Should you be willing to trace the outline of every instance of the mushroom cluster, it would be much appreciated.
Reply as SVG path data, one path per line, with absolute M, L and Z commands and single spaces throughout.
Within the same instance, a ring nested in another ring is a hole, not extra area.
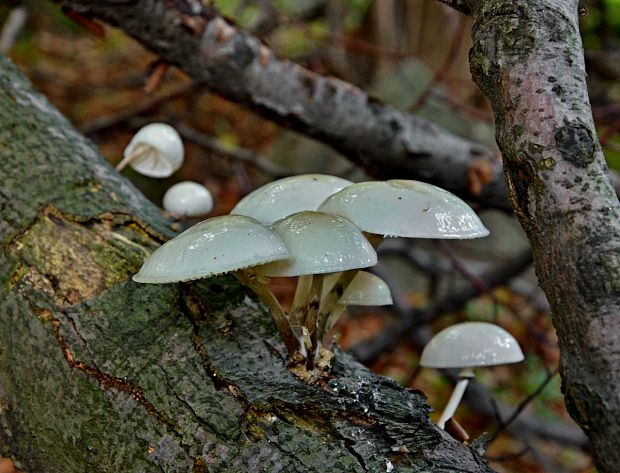
M 309 174 L 280 179 L 259 188 L 242 199 L 232 210 L 230 215 L 208 219 L 190 228 L 155 251 L 134 277 L 134 281 L 145 283 L 166 283 L 190 280 L 230 272 L 251 288 L 270 310 L 290 356 L 304 361 L 308 369 L 314 368 L 321 355 L 323 337 L 348 305 L 391 305 L 391 296 L 387 285 L 380 278 L 360 270 L 374 265 L 377 261 L 376 249 L 385 237 L 470 239 L 485 236 L 489 233 L 472 209 L 460 199 L 444 190 L 422 182 L 402 180 L 354 183 L 337 177 L 318 174 Z M 268 287 L 271 277 L 299 277 L 292 308 L 286 313 Z

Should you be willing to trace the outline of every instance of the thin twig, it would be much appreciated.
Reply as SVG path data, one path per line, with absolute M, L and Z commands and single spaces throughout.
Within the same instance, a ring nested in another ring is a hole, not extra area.
M 117 113 L 104 116 L 89 122 L 83 124 L 80 128 L 81 132 L 88 135 L 106 130 L 123 123 L 137 116 L 141 115 L 158 106 L 192 92 L 201 86 L 200 82 L 195 81 L 184 84 L 165 94 L 156 97 L 150 98 L 135 106 L 125 108 Z
M 19 5 L 11 10 L 2 27 L 0 34 L 0 51 L 4 53 L 8 52 L 12 47 L 19 33 L 25 24 L 28 12 L 24 5 Z
M 219 143 L 217 139 L 210 136 L 195 129 L 184 123 L 179 123 L 175 125 L 180 135 L 187 140 L 192 142 L 220 156 L 248 163 L 252 165 L 265 174 L 275 177 L 283 177 L 290 176 L 292 173 L 283 168 L 261 155 L 255 153 L 245 148 L 225 146 Z
M 491 435 L 489 443 L 492 443 L 525 409 L 545 388 L 548 384 L 559 372 L 559 368 L 557 368 L 552 371 L 548 371 L 544 380 L 536 389 L 520 402 L 508 419 L 502 420 L 498 415 L 497 420 L 499 424 L 495 432 Z

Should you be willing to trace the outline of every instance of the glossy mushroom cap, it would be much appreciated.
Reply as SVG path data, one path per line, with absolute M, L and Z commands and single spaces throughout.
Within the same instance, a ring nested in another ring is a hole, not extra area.
M 368 267 L 377 263 L 377 254 L 359 229 L 345 218 L 320 212 L 310 211 L 304 211 L 289 216 L 278 221 L 272 225 L 272 229 L 282 238 L 291 255 L 290 259 L 274 262 L 257 269 L 257 273 L 267 276 L 293 276 L 328 273 Z
M 308 174 L 289 177 L 277 180 L 260 187 L 240 200 L 236 206 L 232 209 L 231 214 L 246 215 L 254 218 L 267 226 L 289 215 L 306 210 L 316 210 L 326 198 L 351 184 L 351 181 L 334 176 L 318 174 Z
M 436 334 L 423 350 L 420 361 L 420 366 L 436 368 L 459 368 L 488 366 L 521 362 L 524 357 L 519 345 L 513 336 L 501 327 L 494 324 L 483 322 L 465 322 L 448 327 Z
M 135 152 L 137 156 L 128 163 L 136 172 L 150 177 L 161 178 L 168 177 L 181 167 L 184 157 L 184 150 L 181 138 L 176 130 L 170 125 L 163 123 L 152 123 L 141 128 L 132 139 L 124 151 L 124 156 L 127 157 Z
M 213 198 L 208 189 L 199 183 L 188 181 L 184 181 L 173 185 L 166 192 L 163 198 L 163 206 L 165 210 L 174 214 L 193 217 L 209 213 L 213 207 Z
M 288 257 L 289 253 L 282 239 L 268 228 L 251 218 L 243 216 L 222 216 L 208 219 L 195 225 L 158 248 L 144 263 L 139 272 L 132 277 L 134 281 L 142 283 L 166 283 L 191 280 L 228 272 L 258 265 Z
M 349 219 L 365 232 L 388 236 L 423 238 L 466 239 L 487 236 L 489 233 L 473 210 L 463 201 L 445 190 L 423 182 L 408 180 L 389 180 L 358 183 L 347 187 L 331 196 L 319 207 L 320 211 L 340 215 Z
M 390 289 L 384 280 L 377 276 L 366 271 L 359 271 L 355 276 L 338 301 L 339 304 L 350 305 L 376 306 L 391 305 L 393 302 Z M 338 274 L 326 276 L 323 291 L 324 295 L 328 293 L 339 278 Z

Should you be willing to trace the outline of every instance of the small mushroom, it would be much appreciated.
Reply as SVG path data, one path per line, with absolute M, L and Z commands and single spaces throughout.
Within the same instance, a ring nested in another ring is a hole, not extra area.
M 281 238 L 271 230 L 250 217 L 228 215 L 208 219 L 195 225 L 155 250 L 145 262 L 137 274 L 133 276 L 133 281 L 141 283 L 168 283 L 198 279 L 220 274 L 231 272 L 242 282 L 250 287 L 269 308 L 288 350 L 292 353 L 297 347 L 297 342 L 292 333 L 282 307 L 274 296 L 249 268 L 289 257 L 289 252 Z
M 165 210 L 179 216 L 192 217 L 208 214 L 213 209 L 213 197 L 207 188 L 198 183 L 190 181 L 184 181 L 175 184 L 168 189 L 163 198 L 163 206 Z
M 338 304 L 349 305 L 376 306 L 391 305 L 393 302 L 390 289 L 385 281 L 378 276 L 367 271 L 359 271 L 355 277 L 339 299 Z M 325 278 L 324 285 L 324 293 L 327 293 L 337 281 L 338 274 L 331 274 Z
M 277 180 L 260 187 L 247 195 L 231 210 L 230 214 L 244 215 L 252 217 L 266 225 L 270 225 L 279 220 L 295 213 L 308 210 L 315 211 L 325 199 L 353 182 L 334 176 L 318 174 L 307 174 L 305 175 L 293 176 Z
M 255 270 L 258 274 L 269 277 L 276 276 L 284 277 L 312 275 L 309 294 L 304 305 L 304 310 L 290 315 L 291 325 L 295 328 L 303 324 L 310 334 L 311 346 L 311 355 L 316 352 L 322 331 L 317 334 L 317 319 L 324 274 L 343 271 L 352 278 L 355 274 L 354 270 L 371 266 L 377 263 L 376 252 L 358 228 L 345 218 L 316 211 L 304 211 L 289 216 L 274 223 L 271 228 L 283 239 L 291 255 L 289 259 L 271 262 Z M 312 364 L 312 355 L 307 360 Z M 301 348 L 302 339 L 300 342 L 300 352 L 304 352 Z
M 483 322 L 464 322 L 446 328 L 435 335 L 423 350 L 420 361 L 420 366 L 436 368 L 460 368 L 459 379 L 449 400 L 438 422 L 438 426 L 443 429 L 447 420 L 453 416 L 464 393 L 470 378 L 474 377 L 473 367 L 477 367 L 516 363 L 522 361 L 524 357 L 519 345 L 513 336 L 501 327 L 494 324 Z
M 178 132 L 170 125 L 163 123 L 152 123 L 141 128 L 132 139 L 124 151 L 124 158 L 115 169 L 120 172 L 128 163 L 137 173 L 156 178 L 164 178 L 168 177 L 181 167 L 184 157 L 184 148 Z
M 380 306 L 393 304 L 391 292 L 386 282 L 379 277 L 366 271 L 359 271 L 344 292 L 338 301 L 328 320 L 324 322 L 324 326 L 322 329 L 325 333 L 331 329 L 347 306 L 351 305 L 370 306 Z M 323 294 L 327 295 L 339 278 L 339 274 L 335 274 L 325 277 L 323 290 Z M 320 328 L 323 321 L 319 319 L 318 325 Z

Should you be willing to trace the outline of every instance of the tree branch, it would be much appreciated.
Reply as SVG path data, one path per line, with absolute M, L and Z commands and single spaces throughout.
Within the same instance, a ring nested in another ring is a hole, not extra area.
M 193 6 L 184 9 L 179 2 L 144 0 L 129 2 L 90 0 L 62 0 L 62 4 L 84 15 L 97 17 L 119 27 L 166 60 L 182 69 L 193 78 L 204 82 L 210 90 L 254 110 L 263 116 L 328 144 L 373 175 L 384 178 L 392 177 L 420 179 L 450 190 L 464 197 L 503 209 L 509 209 L 500 161 L 491 151 L 477 144 L 455 136 L 416 116 L 398 111 L 371 98 L 359 88 L 334 78 L 324 77 L 287 60 L 278 59 L 271 50 L 256 38 L 230 25 L 211 8 L 196 1 L 186 3 Z

